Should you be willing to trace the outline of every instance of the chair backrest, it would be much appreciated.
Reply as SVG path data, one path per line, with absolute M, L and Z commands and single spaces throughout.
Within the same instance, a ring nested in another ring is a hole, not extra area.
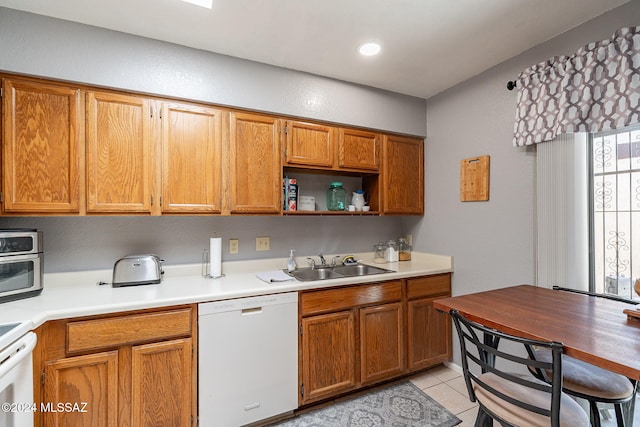
M 577 293 L 590 296 L 607 299 L 613 300 L 626 303 L 636 305 L 640 304 L 640 302 L 627 298 L 622 297 L 614 294 L 604 293 L 598 293 L 580 290 L 570 288 L 562 287 L 555 285 L 554 284 L 553 289 L 568 292 Z
M 462 315 L 456 309 L 451 312 L 461 345 L 463 372 L 470 399 L 478 402 L 489 415 L 495 418 L 490 409 L 484 407 L 482 401 L 477 399 L 474 387 L 479 387 L 499 399 L 521 408 L 550 418 L 552 426 L 559 426 L 559 419 L 562 385 L 562 357 L 563 347 L 561 343 L 540 341 L 518 337 L 497 331 L 470 320 Z M 486 382 L 487 373 L 491 373 L 503 380 L 517 384 L 516 387 L 525 387 L 538 395 L 542 392 L 549 399 L 542 405 L 536 405 L 525 399 L 520 400 L 512 395 L 507 395 Z M 550 349 L 552 354 L 552 362 L 545 362 L 534 359 L 531 346 L 538 346 Z M 506 343 L 501 348 L 517 349 L 521 344 L 528 353 L 524 356 L 499 349 L 500 342 Z M 542 373 L 548 383 L 537 380 L 526 374 L 531 369 Z M 513 364 L 521 365 L 522 373 L 513 373 L 505 371 L 503 366 L 508 365 L 510 370 L 515 369 Z

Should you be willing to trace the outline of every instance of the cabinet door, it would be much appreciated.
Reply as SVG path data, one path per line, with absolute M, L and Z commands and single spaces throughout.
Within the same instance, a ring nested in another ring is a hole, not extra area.
M 87 176 L 87 212 L 117 212 L 146 213 L 150 212 L 152 175 L 151 118 L 149 99 L 102 92 L 88 92 L 86 96 L 87 126 L 86 172 Z
M 345 168 L 367 170 L 377 171 L 379 169 L 380 147 L 380 138 L 378 134 L 359 130 L 341 128 L 339 134 L 339 140 L 338 159 L 340 168 Z
M 192 338 L 187 338 L 172 341 L 136 346 L 132 348 L 132 426 L 165 426 L 186 427 L 192 425 L 192 405 L 193 401 L 192 390 Z
M 278 120 L 271 117 L 260 115 L 234 112 L 230 114 L 230 169 L 231 213 L 279 213 L 281 209 L 281 175 L 279 141 Z
M 299 165 L 330 168 L 334 166 L 335 152 L 334 150 L 336 129 L 332 127 L 328 126 L 310 123 L 291 121 L 286 122 L 286 139 L 285 160 L 286 164 L 293 166 Z
M 356 383 L 354 315 L 353 310 L 314 316 L 302 319 L 302 335 L 301 339 L 302 351 L 302 393 L 301 403 L 306 403 L 335 395 L 355 388 Z
M 2 124 L 3 132 L 2 151 L 4 212 L 59 213 L 77 213 L 79 209 L 79 147 L 81 124 L 81 91 L 76 88 L 17 79 L 4 79 L 3 84 L 3 106 Z
M 63 359 L 45 363 L 44 371 L 45 375 L 44 390 L 42 405 L 48 406 L 47 410 L 43 410 L 44 426 L 72 426 L 95 427 L 105 426 L 116 427 L 120 425 L 118 421 L 118 351 L 111 351 L 102 353 Z M 59 404 L 73 406 L 59 408 Z
M 188 104 L 164 103 L 162 109 L 162 197 L 161 204 L 163 213 L 219 213 L 221 208 L 221 112 L 215 109 Z
M 360 329 L 360 353 L 361 357 L 360 366 L 361 373 L 360 378 L 361 382 L 365 384 L 389 378 L 401 374 L 404 370 L 404 360 L 403 317 L 402 302 L 362 308 L 359 313 Z
M 408 369 L 414 370 L 431 366 L 450 359 L 451 353 L 451 322 L 447 314 L 437 311 L 433 306 L 433 301 L 438 298 L 424 298 L 407 302 L 408 318 Z
M 423 161 L 423 140 L 419 139 L 384 135 L 383 144 L 383 214 L 424 214 L 423 200 L 424 196 Z

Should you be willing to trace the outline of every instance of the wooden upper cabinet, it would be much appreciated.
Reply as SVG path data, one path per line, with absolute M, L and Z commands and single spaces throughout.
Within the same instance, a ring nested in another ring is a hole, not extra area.
M 162 197 L 161 204 L 163 213 L 221 213 L 221 111 L 208 107 L 182 103 L 163 103 L 162 110 Z
M 153 157 L 152 149 L 150 101 L 146 98 L 105 92 L 90 92 L 86 93 L 86 138 L 87 212 L 112 212 L 149 213 L 151 208 L 151 196 Z
M 275 214 L 281 212 L 281 176 L 279 128 L 279 121 L 273 117 L 255 114 L 230 112 L 229 186 L 231 195 L 230 207 L 231 213 L 271 213 Z
M 2 152 L 4 211 L 9 212 L 44 213 L 79 213 L 79 146 L 81 139 L 81 90 L 73 87 L 23 79 L 4 79 L 3 84 L 3 104 L 2 125 L 3 131 Z
M 332 168 L 335 164 L 335 150 L 336 128 L 329 126 L 311 123 L 292 121 L 287 121 L 285 126 L 286 132 L 285 163 L 290 166 L 306 166 L 326 168 Z
M 340 128 L 339 132 L 338 155 L 338 167 L 343 168 L 378 171 L 380 162 L 380 137 L 377 133 L 345 128 Z
M 383 169 L 382 173 L 383 179 L 382 189 L 383 193 L 383 214 L 424 214 L 424 172 L 423 168 L 424 158 L 423 139 L 397 136 L 385 135 L 383 139 Z

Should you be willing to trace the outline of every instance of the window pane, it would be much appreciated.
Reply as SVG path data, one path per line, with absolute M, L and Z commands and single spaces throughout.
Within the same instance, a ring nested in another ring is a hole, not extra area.
M 630 298 L 639 298 L 633 291 L 633 283 L 640 278 L 640 128 L 635 128 L 600 134 L 592 135 L 592 183 L 593 217 L 592 231 L 594 283 L 592 285 L 594 291 L 611 293 Z

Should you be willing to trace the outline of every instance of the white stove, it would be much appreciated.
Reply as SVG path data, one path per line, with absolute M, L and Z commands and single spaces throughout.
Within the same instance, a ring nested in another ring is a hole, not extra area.
M 37 340 L 36 334 L 29 331 L 34 327 L 30 321 L 0 325 L 0 426 L 19 426 L 32 427 L 34 414 L 33 385 L 32 353 Z

